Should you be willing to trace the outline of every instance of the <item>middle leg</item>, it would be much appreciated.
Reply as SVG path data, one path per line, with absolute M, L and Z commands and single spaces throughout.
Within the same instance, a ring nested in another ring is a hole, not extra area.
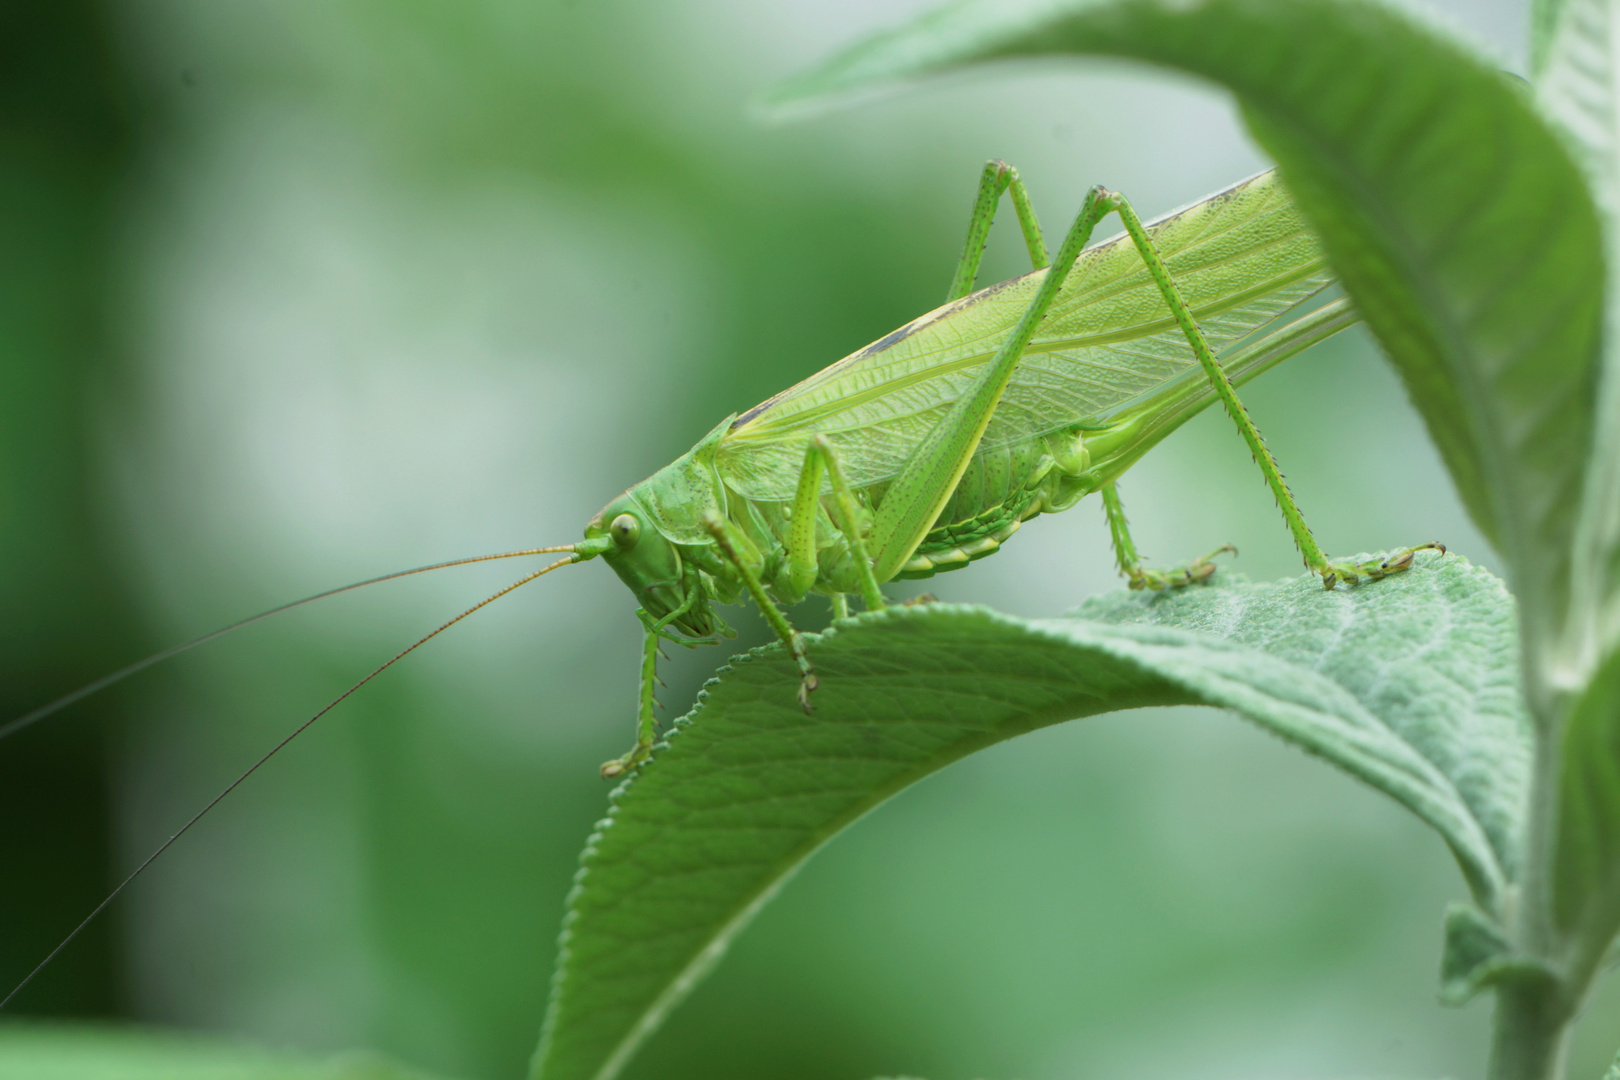
M 810 695 L 818 686 L 818 679 L 808 658 L 806 645 L 802 634 L 792 627 L 786 616 L 767 593 L 757 571 L 740 556 L 733 534 L 734 525 L 713 510 L 705 512 L 703 523 L 723 555 L 740 576 L 746 589 L 768 623 L 788 648 L 802 675 L 797 699 L 806 713 L 811 712 Z
M 796 596 L 801 596 L 811 588 L 819 572 L 815 532 L 821 496 L 821 482 L 824 475 L 830 480 L 837 512 L 837 526 L 844 536 L 856 568 L 860 591 L 867 610 L 881 610 L 886 603 L 875 578 L 863 535 L 861 515 L 834 448 L 826 436 L 818 434 L 809 441 L 794 501 L 789 536 L 790 579 Z
M 1223 553 L 1236 554 L 1236 548 L 1228 543 L 1205 555 L 1173 570 L 1160 570 L 1144 567 L 1129 531 L 1124 511 L 1114 482 L 1109 482 L 1101 491 L 1112 544 L 1120 571 L 1128 580 L 1130 588 L 1134 590 L 1148 589 L 1161 590 L 1170 587 L 1182 587 L 1208 579 L 1216 569 L 1213 559 Z

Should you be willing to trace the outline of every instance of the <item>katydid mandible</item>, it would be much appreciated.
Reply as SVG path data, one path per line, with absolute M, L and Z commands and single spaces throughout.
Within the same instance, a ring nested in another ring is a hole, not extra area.
M 992 160 L 983 173 L 961 258 L 944 305 L 740 415 L 728 416 L 685 455 L 607 504 L 570 549 L 573 562 L 602 557 L 636 595 L 645 635 L 635 746 L 600 769 L 606 779 L 622 775 L 648 759 L 658 736 L 653 694 L 660 641 L 694 645 L 731 635 L 712 605 L 751 598 L 800 666 L 799 704 L 808 712 L 817 680 L 803 640 L 783 612 L 815 592 L 829 597 L 836 616 L 847 617 L 852 593 L 870 610 L 883 607 L 882 583 L 955 569 L 994 552 L 1031 516 L 1069 509 L 1085 495 L 1100 491 L 1119 568 L 1134 588 L 1167 588 L 1205 580 L 1225 547 L 1168 572 L 1140 565 L 1114 481 L 1152 446 L 1214 399 L 1225 405 L 1277 502 L 1306 564 L 1327 586 L 1403 571 L 1430 542 L 1362 563 L 1328 559 L 1317 543 L 1233 386 L 1357 321 L 1346 299 L 1333 302 L 1283 326 L 1279 319 L 1332 284 L 1323 254 L 1275 172 L 1264 173 L 1145 226 L 1122 195 L 1093 187 L 1055 256 L 1050 258 L 1024 185 L 1012 167 Z M 973 293 L 982 251 L 1002 195 L 1010 195 L 1034 268 L 1027 274 Z M 1092 230 L 1109 212 L 1119 215 L 1125 235 L 1087 249 Z

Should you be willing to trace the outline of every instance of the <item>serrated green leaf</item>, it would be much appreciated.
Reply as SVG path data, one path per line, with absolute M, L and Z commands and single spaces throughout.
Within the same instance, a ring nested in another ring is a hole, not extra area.
M 1039 727 L 1120 709 L 1180 703 L 1227 706 L 1387 792 L 1434 826 L 1455 852 L 1481 907 L 1495 913 L 1516 865 L 1528 761 L 1528 723 L 1516 688 L 1517 644 L 1512 601 L 1496 578 L 1458 558 L 1434 556 L 1405 574 L 1365 587 L 1327 592 L 1313 576 L 1264 586 L 1235 582 L 1162 595 L 1123 592 L 1091 601 L 1070 618 L 1023 621 L 975 607 L 928 605 L 869 614 L 810 641 L 821 682 L 811 719 L 797 705 L 798 668 L 774 646 L 738 658 L 716 679 L 653 762 L 616 793 L 612 812 L 588 845 L 570 907 L 546 1029 L 533 1071 L 540 1080 L 608 1080 L 717 960 L 733 938 L 799 865 L 838 831 L 905 787 L 971 752 Z
M 133 1027 L 12 1023 L 0 1026 L 0 1080 L 433 1080 L 425 1073 L 404 1069 L 371 1054 L 350 1054 L 324 1060 L 303 1059 L 189 1034 Z
M 1545 716 L 1569 597 L 1573 536 L 1593 430 L 1604 269 L 1595 208 L 1577 167 L 1513 80 L 1390 7 L 1361 0 L 1020 0 L 974 0 L 931 13 L 898 30 L 875 37 L 783 87 L 771 100 L 779 106 L 846 94 L 998 58 L 1092 54 L 1131 57 L 1206 77 L 1234 91 L 1255 137 L 1266 147 L 1324 242 L 1331 263 L 1391 357 L 1479 528 L 1498 545 L 1510 564 L 1531 650 L 1532 698 Z
M 1565 736 L 1553 872 L 1553 914 L 1570 954 L 1566 959 L 1577 974 L 1588 975 L 1598 966 L 1620 927 L 1620 651 L 1611 656 L 1573 707 Z

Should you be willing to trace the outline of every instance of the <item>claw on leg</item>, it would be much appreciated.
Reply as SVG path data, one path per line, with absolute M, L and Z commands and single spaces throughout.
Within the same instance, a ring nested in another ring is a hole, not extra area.
M 602 764 L 599 769 L 599 775 L 604 780 L 615 780 L 635 770 L 651 757 L 655 741 L 655 736 L 643 734 L 639 736 L 635 745 L 630 752 Z
M 1151 589 L 1157 591 L 1169 588 L 1179 588 L 1207 580 L 1217 568 L 1213 560 L 1221 554 L 1237 555 L 1237 548 L 1228 542 L 1209 553 L 1173 570 L 1157 570 L 1134 565 L 1127 571 L 1131 590 Z
M 801 672 L 801 679 L 796 698 L 806 715 L 814 711 L 809 697 L 819 685 L 819 680 L 808 658 L 806 648 L 802 634 L 794 632 L 789 644 L 790 650 Z
M 655 619 L 643 609 L 636 612 L 645 630 L 635 745 L 629 753 L 602 764 L 599 771 L 604 780 L 616 779 L 635 769 L 650 757 L 657 737 L 658 726 L 656 711 L 658 706 L 654 687 L 665 685 L 657 673 L 657 659 L 664 656 L 661 644 L 664 628 L 679 615 L 690 609 L 698 594 L 696 582 L 683 582 L 685 595 L 680 605 L 661 619 Z
M 612 760 L 602 764 L 599 771 L 600 777 L 604 780 L 616 779 L 631 769 L 634 764 L 631 753 Z
M 1416 552 L 1424 550 L 1435 550 L 1444 555 L 1447 551 L 1445 545 L 1437 541 L 1431 541 L 1380 557 L 1357 562 L 1347 561 L 1330 561 L 1317 571 L 1322 576 L 1325 589 L 1332 589 L 1340 579 L 1351 585 L 1358 584 L 1363 577 L 1373 581 L 1404 571 L 1412 565 Z

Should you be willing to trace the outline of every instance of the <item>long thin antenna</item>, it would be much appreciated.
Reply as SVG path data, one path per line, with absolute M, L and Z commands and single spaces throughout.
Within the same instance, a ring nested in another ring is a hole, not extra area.
M 527 549 L 453 560 L 391 573 L 320 592 L 261 612 L 182 643 L 169 647 L 87 684 L 70 693 L 0 726 L 0 740 L 5 738 L 147 668 L 257 622 L 313 602 L 367 586 L 430 571 L 483 562 L 571 550 L 573 545 Z
M 435 637 L 477 611 L 554 569 L 581 560 L 575 556 L 558 560 L 528 575 L 462 612 L 425 635 L 359 680 L 294 730 L 233 781 L 140 864 L 88 915 L 18 984 L 0 1002 L 1 1011 L 149 866 L 202 818 L 267 762 L 317 721 L 387 669 Z

